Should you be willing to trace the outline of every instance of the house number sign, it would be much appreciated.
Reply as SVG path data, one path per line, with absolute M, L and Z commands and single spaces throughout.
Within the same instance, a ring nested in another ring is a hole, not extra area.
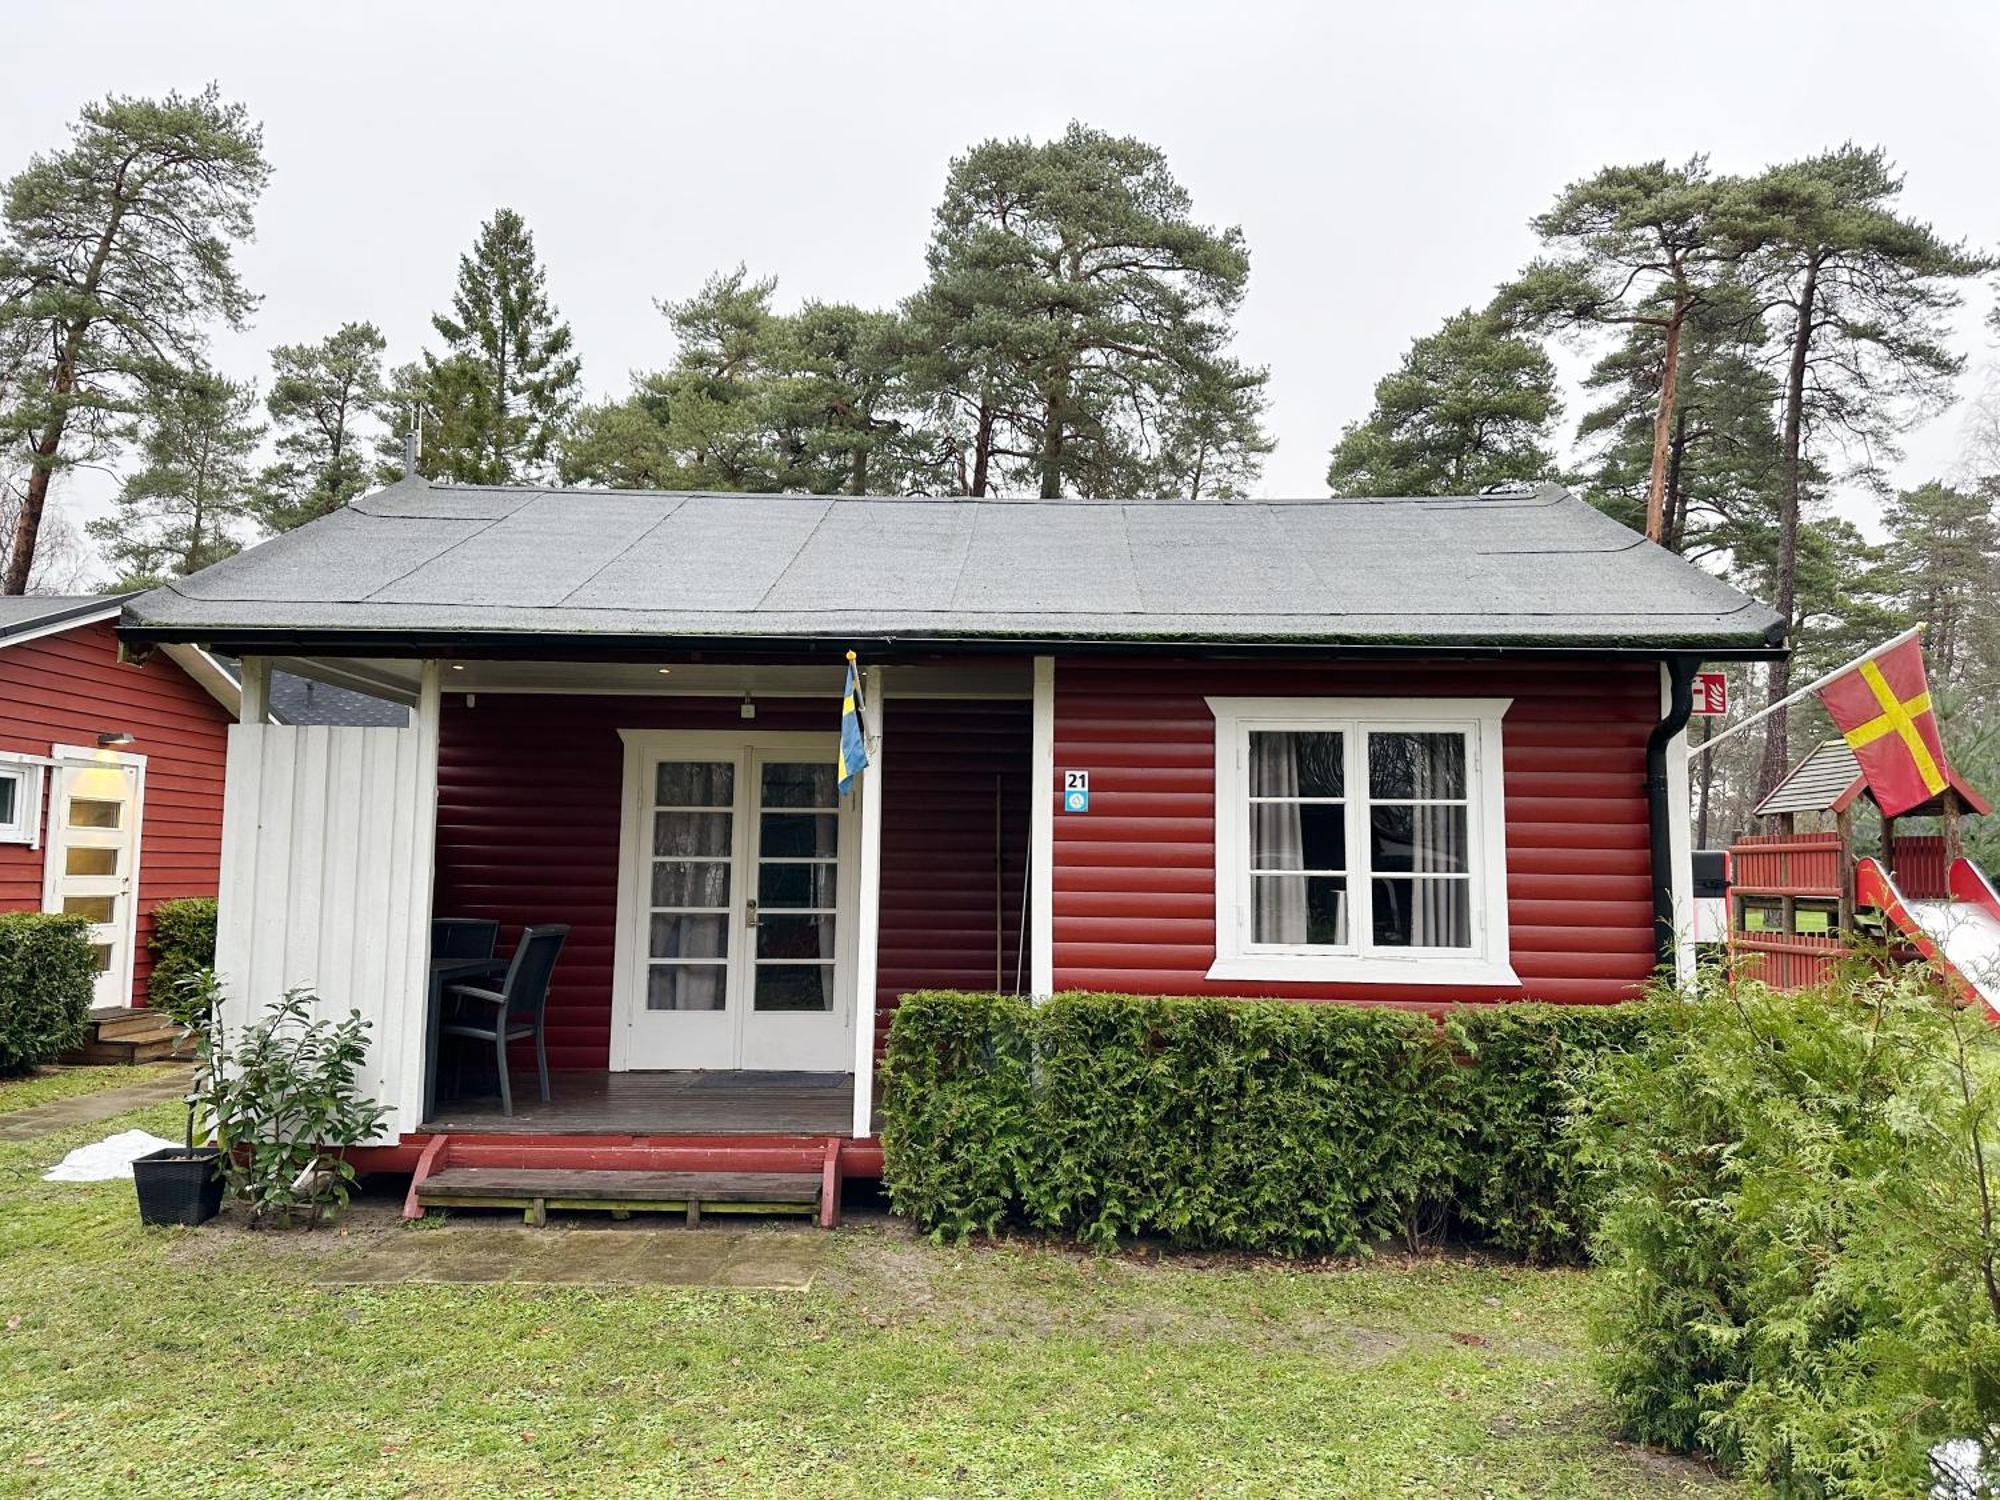
M 1087 813 L 1089 809 L 1089 772 L 1080 770 L 1066 770 L 1063 774 L 1064 779 L 1063 794 L 1063 810 L 1067 813 Z

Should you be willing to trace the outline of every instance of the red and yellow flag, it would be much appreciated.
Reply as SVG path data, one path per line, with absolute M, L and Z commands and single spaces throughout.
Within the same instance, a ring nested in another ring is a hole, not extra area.
M 1950 774 L 1928 688 L 1918 637 L 1913 637 L 1863 661 L 1818 690 L 1818 695 L 1856 757 L 1868 785 L 1884 816 L 1895 817 L 1934 798 L 1947 788 Z

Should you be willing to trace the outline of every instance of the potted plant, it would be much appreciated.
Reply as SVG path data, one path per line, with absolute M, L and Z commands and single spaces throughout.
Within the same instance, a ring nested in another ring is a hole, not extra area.
M 187 1118 L 184 1146 L 163 1148 L 133 1161 L 133 1175 L 141 1222 L 152 1225 L 199 1225 L 218 1215 L 225 1187 L 219 1146 L 195 1146 L 196 1115 L 213 1092 L 215 1068 L 215 1008 L 221 992 L 213 971 L 204 969 L 181 976 L 169 1013 L 196 1042 L 197 1060 L 194 1082 L 186 1098 Z

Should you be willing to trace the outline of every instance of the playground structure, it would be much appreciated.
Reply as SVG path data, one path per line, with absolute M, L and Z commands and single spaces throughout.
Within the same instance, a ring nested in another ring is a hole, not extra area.
M 1947 785 L 1935 798 L 1882 822 L 1882 858 L 1856 857 L 1854 819 L 1861 797 L 1874 798 L 1854 754 L 1843 739 L 1832 739 L 1815 746 L 1753 810 L 1770 831 L 1743 838 L 1730 847 L 1729 951 L 1737 970 L 1787 990 L 1823 981 L 1860 941 L 1913 961 L 1930 959 L 1963 996 L 2000 1015 L 2000 898 L 1982 872 L 1961 854 L 1958 819 L 1992 811 L 1986 799 L 1949 769 Z M 1901 835 L 1896 824 L 1912 817 L 1938 817 L 1941 834 Z M 1800 830 L 1801 817 L 1832 822 L 1832 829 Z

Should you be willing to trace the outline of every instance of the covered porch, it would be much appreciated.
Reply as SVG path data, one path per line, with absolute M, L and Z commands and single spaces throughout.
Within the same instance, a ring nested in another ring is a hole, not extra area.
M 1030 989 L 1042 916 L 1030 897 L 1032 801 L 1054 774 L 1037 759 L 1037 665 L 1031 658 L 895 658 L 866 664 L 864 701 L 872 764 L 853 791 L 837 794 L 832 778 L 844 668 L 827 655 L 722 661 L 685 651 L 611 661 L 560 661 L 504 656 L 245 656 L 245 720 L 232 734 L 218 968 L 243 1019 L 293 985 L 311 985 L 328 1016 L 358 1009 L 371 1020 L 371 1079 L 394 1114 L 373 1166 L 409 1167 L 446 1137 L 459 1161 L 471 1140 L 561 1143 L 591 1138 L 652 1151 L 697 1143 L 843 1141 L 871 1149 L 877 1128 L 875 1066 L 898 997 L 923 987 Z M 540 1013 L 552 1097 L 540 1100 L 532 1046 L 511 1046 L 512 1114 L 494 1089 L 493 1051 L 440 1036 L 429 943 L 434 917 L 495 922 L 502 961 L 531 925 L 567 929 Z M 408 705 L 408 729 L 262 724 L 260 695 L 273 667 Z M 847 1176 L 880 1159 L 865 1148 L 840 1157 Z

